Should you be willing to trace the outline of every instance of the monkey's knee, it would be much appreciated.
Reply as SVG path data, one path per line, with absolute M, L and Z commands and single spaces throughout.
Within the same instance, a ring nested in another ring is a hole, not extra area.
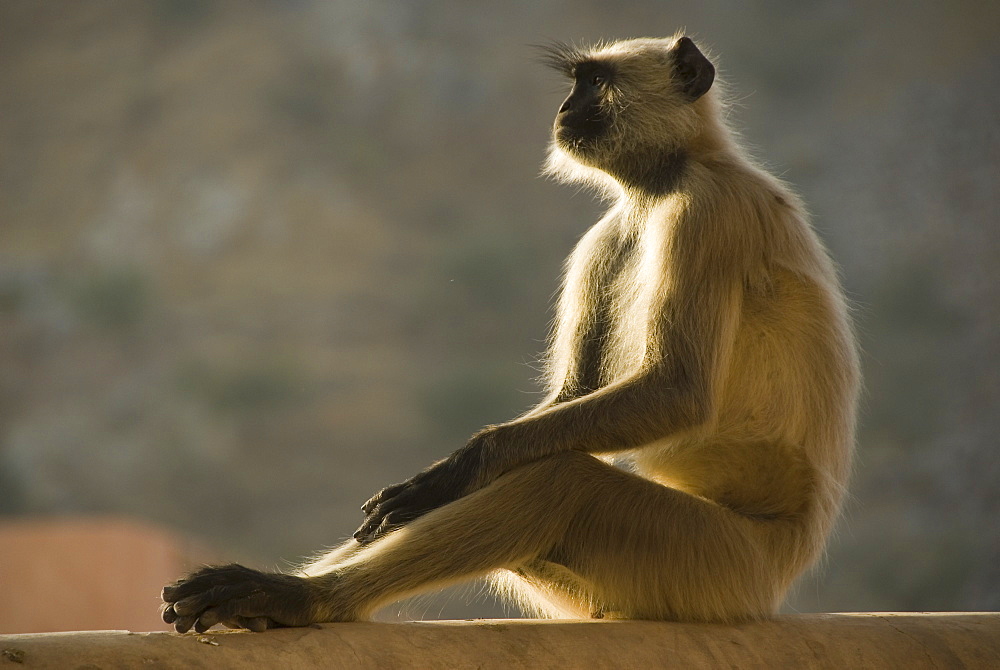
M 505 506 L 520 503 L 534 508 L 536 512 L 568 518 L 604 488 L 599 485 L 615 473 L 626 474 L 583 452 L 567 451 L 550 455 L 511 470 L 474 495 L 484 494 Z

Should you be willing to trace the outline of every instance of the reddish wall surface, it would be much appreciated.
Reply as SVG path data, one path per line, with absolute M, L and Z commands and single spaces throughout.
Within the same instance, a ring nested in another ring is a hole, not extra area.
M 18 633 L 108 629 L 126 629 L 136 631 L 163 630 L 167 628 L 158 617 L 159 589 L 193 563 L 192 558 L 197 553 L 189 542 L 170 532 L 138 521 L 116 518 L 88 518 L 84 519 L 0 520 L 0 633 Z

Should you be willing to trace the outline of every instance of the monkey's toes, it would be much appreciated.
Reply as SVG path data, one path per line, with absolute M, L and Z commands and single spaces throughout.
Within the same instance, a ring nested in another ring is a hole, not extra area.
M 173 624 L 177 620 L 178 616 L 172 605 L 166 604 L 161 607 L 161 617 L 164 622 L 168 624 Z

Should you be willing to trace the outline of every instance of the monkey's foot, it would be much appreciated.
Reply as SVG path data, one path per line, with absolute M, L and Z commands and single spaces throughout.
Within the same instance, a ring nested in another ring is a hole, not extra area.
M 203 632 L 217 623 L 233 628 L 244 628 L 258 632 L 275 627 L 308 625 L 314 621 L 312 595 L 309 584 L 302 577 L 273 573 L 264 573 L 235 564 L 206 567 L 192 573 L 162 589 L 163 608 L 161 617 L 179 633 L 184 633 L 193 627 L 198 633 Z

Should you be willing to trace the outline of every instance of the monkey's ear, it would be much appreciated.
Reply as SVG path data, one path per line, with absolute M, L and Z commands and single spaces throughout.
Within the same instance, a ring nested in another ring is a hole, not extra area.
M 691 39 L 685 36 L 680 38 L 670 50 L 673 57 L 676 77 L 683 93 L 692 102 L 703 96 L 710 88 L 715 78 L 715 69 L 711 62 L 702 54 Z

